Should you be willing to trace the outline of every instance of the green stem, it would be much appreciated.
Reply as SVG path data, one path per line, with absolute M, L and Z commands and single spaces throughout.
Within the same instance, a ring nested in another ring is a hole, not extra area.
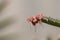
M 42 18 L 42 22 L 55 26 L 60 27 L 60 20 L 51 18 L 52 17 L 45 17 L 45 16 Z

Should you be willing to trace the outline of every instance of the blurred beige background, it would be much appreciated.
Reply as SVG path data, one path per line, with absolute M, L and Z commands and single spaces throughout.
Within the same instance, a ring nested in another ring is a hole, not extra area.
M 38 24 L 37 26 L 36 24 L 37 30 L 36 34 L 34 31 L 34 26 L 29 23 L 26 22 L 26 18 L 28 18 L 30 16 L 34 15 L 34 16 L 38 14 L 39 13 L 43 13 L 43 15 L 48 16 L 49 18 L 49 16 L 53 18 L 60 19 L 60 0 L 8 0 L 9 2 L 7 3 L 9 3 L 5 8 L 0 15 L 0 19 L 2 20 L 6 18 L 10 17 L 14 19 L 15 23 L 12 24 L 8 26 L 4 27 L 1 29 L 0 30 L 0 40 L 30 40 L 31 35 L 32 36 L 37 36 L 35 37 L 39 40 L 46 40 L 47 36 L 51 36 L 53 40 L 57 40 L 57 35 L 60 34 L 60 28 L 56 27 L 43 23 L 41 24 L 43 25 Z M 32 29 L 30 29 L 31 26 Z

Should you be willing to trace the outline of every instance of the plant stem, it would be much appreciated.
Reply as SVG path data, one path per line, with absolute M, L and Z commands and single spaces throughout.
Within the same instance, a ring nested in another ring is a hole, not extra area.
M 60 27 L 60 20 L 51 18 L 52 17 L 45 17 L 45 16 L 42 18 L 42 22 L 55 26 Z

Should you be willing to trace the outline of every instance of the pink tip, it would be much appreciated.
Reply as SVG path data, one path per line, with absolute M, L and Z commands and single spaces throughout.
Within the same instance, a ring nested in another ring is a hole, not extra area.
M 40 19 L 44 18 L 43 17 L 43 14 L 39 14 L 36 16 Z
M 35 16 L 33 16 L 33 22 L 36 22 L 37 21 Z
M 33 22 L 37 21 L 35 16 L 30 16 L 32 17 L 27 18 L 27 22 L 33 21 Z
M 28 17 L 26 21 L 29 22 L 30 22 L 30 19 Z

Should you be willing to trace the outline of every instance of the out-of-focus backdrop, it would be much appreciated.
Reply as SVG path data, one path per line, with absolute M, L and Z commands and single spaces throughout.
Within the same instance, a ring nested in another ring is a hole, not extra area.
M 4 5 L 2 7 L 3 8 L 2 10 L 1 7 L 0 8 L 1 10 L 0 13 L 0 40 L 30 40 L 31 36 L 37 36 L 35 37 L 39 40 L 47 40 L 47 39 L 48 36 L 52 37 L 53 40 L 57 40 L 57 35 L 60 34 L 60 28 L 53 26 L 43 23 L 41 24 L 37 24 L 36 26 L 37 30 L 36 28 L 37 32 L 35 34 L 34 30 L 34 26 L 30 23 L 26 22 L 26 19 L 30 16 L 35 16 L 40 13 L 41 13 L 45 16 L 49 17 L 49 16 L 56 19 L 60 19 L 60 0 L 0 0 L 0 5 Z M 10 19 L 10 23 L 9 21 Z M 30 28 L 31 26 L 31 30 Z M 7 23 L 7 21 L 8 21 L 8 22 Z

